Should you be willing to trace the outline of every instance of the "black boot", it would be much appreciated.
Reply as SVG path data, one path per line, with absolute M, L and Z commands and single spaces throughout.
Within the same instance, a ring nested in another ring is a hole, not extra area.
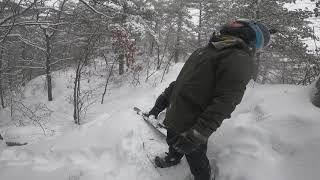
M 157 167 L 164 168 L 170 167 L 176 165 L 180 163 L 181 157 L 177 157 L 172 153 L 166 153 L 166 156 L 162 157 L 156 156 L 155 159 L 155 163 Z

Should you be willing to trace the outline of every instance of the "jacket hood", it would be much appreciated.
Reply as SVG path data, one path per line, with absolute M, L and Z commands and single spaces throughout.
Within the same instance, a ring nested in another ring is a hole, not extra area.
M 224 35 L 220 35 L 222 36 L 216 36 L 212 38 L 211 39 L 209 43 L 209 45 L 210 45 L 219 50 L 222 50 L 228 48 L 237 48 L 242 49 L 251 55 L 253 55 L 255 50 L 251 47 L 246 44 L 242 39 L 237 37 Z

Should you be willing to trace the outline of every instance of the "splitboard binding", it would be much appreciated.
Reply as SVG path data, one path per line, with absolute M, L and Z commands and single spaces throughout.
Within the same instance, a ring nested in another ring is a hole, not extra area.
M 163 146 L 160 142 L 155 142 L 154 139 L 149 139 L 149 141 L 143 142 L 143 148 L 146 154 L 148 159 L 156 170 L 160 176 L 164 176 L 167 172 L 163 172 L 161 168 L 159 170 L 159 167 L 155 164 L 154 160 L 155 156 L 156 158 L 157 152 L 155 152 L 155 149 L 159 149 Z M 158 119 L 150 118 L 149 118 L 143 114 L 142 110 L 137 107 L 134 107 L 134 111 L 139 115 L 142 116 L 145 121 L 149 125 L 161 135 L 161 136 L 166 137 L 167 131 L 165 127 L 161 122 L 161 119 L 164 119 L 165 113 L 160 114 L 158 115 Z M 210 180 L 216 180 L 217 175 L 219 174 L 219 170 L 217 166 L 215 161 L 213 159 L 213 161 L 209 163 L 211 164 L 212 174 Z M 193 179 L 193 177 L 190 173 L 185 179 L 186 180 Z

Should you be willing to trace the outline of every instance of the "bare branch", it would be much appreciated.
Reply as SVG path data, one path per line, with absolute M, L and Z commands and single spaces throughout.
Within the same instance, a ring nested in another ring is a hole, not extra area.
M 15 26 L 38 26 L 38 25 L 42 26 L 40 25 L 45 26 L 55 26 L 62 25 L 71 24 L 68 22 L 53 23 L 52 21 L 39 21 L 35 22 L 31 21 L 23 21 L 25 22 L 21 22 L 15 23 Z M 2 27 L 9 27 L 13 25 L 11 24 L 6 24 L 2 25 Z
M 73 58 L 63 58 L 65 59 L 60 59 L 52 63 L 50 63 L 50 66 L 54 65 L 60 62 L 67 60 L 71 60 Z
M 40 67 L 28 66 L 15 66 L 13 67 L 19 68 L 32 69 L 44 69 L 44 67 Z
M 30 40 L 25 39 L 19 34 L 10 34 L 6 36 L 9 37 L 17 37 L 24 43 L 31 46 L 36 48 L 40 50 L 45 52 L 46 50 L 38 45 L 34 43 L 29 41 Z
M 30 60 L 32 59 L 28 60 L 19 60 L 19 62 L 23 62 L 31 64 L 36 64 L 42 66 L 44 66 L 44 64 L 39 62 L 31 61 L 35 59 Z
M 93 11 L 98 14 L 107 18 L 113 18 L 110 16 L 106 15 L 103 13 L 97 10 L 93 7 L 83 0 L 78 0 L 81 2 L 86 6 L 88 7 Z
M 8 21 L 14 18 L 16 18 L 16 17 L 21 15 L 28 11 L 30 9 L 36 4 L 37 0 L 33 0 L 35 1 L 29 6 L 25 9 L 23 11 L 19 12 L 16 14 L 14 13 L 10 16 L 1 20 L 0 22 L 0 26 L 1 26 Z
M 9 35 L 13 28 L 15 24 L 15 18 L 9 29 L 0 41 L 0 42 L 4 42 L 5 41 L 7 36 Z

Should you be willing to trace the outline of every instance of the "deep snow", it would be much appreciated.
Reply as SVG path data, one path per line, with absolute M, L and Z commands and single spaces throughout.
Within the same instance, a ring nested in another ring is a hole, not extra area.
M 70 81 L 70 73 L 55 73 L 55 101 L 46 104 L 54 109 L 49 126 L 61 130 L 40 138 L 33 138 L 29 145 L 18 147 L 6 147 L 3 142 L 0 146 L 0 180 L 7 180 L 35 180 L 39 179 L 55 180 L 59 179 L 76 180 L 125 180 L 129 179 L 162 180 L 190 179 L 190 173 L 185 159 L 180 165 L 166 170 L 154 168 L 150 160 L 154 155 L 163 153 L 167 150 L 164 140 L 149 127 L 132 109 L 136 105 L 146 110 L 151 108 L 156 98 L 169 83 L 175 79 L 183 64 L 177 64 L 171 68 L 170 73 L 166 75 L 164 83 L 158 83 L 161 76 L 160 72 L 154 76 L 154 79 L 137 87 L 129 86 L 115 87 L 110 89 L 104 105 L 97 104 L 92 107 L 84 124 L 78 127 L 72 124 L 72 105 L 65 103 L 66 95 L 71 92 L 67 87 Z M 312 90 L 311 86 L 307 87 L 286 85 L 261 85 L 250 82 L 242 102 L 236 109 L 231 119 L 225 120 L 220 128 L 210 137 L 208 149 L 208 156 L 212 165 L 216 163 L 219 170 L 217 180 L 315 180 L 320 178 L 320 158 L 318 154 L 320 150 L 320 124 L 319 120 L 320 110 L 312 105 L 309 100 Z M 30 89 L 38 86 L 41 81 L 41 76 L 28 84 L 26 90 L 26 100 L 45 102 L 43 91 Z
M 54 102 L 47 102 L 45 92 L 43 88 L 44 77 L 39 77 L 28 83 L 24 92 L 26 104 L 44 103 L 53 111 L 46 124 L 46 137 L 39 127 L 29 126 L 19 128 L 13 127 L 8 117 L 8 111 L 0 111 L 0 131 L 7 141 L 29 142 L 27 146 L 15 147 L 7 147 L 4 142 L 0 140 L 0 180 L 129 180 L 167 180 L 190 179 L 190 173 L 185 159 L 179 166 L 163 170 L 155 169 L 150 161 L 153 155 L 164 153 L 166 146 L 164 140 L 149 127 L 132 110 L 133 106 L 138 106 L 143 109 L 147 110 L 151 108 L 156 98 L 169 83 L 174 80 L 183 64 L 178 64 L 171 68 L 170 73 L 166 75 L 164 83 L 159 83 L 162 73 L 155 74 L 149 82 L 136 87 L 126 85 L 109 87 L 104 105 L 94 104 L 88 113 L 81 126 L 74 125 L 72 118 L 72 105 L 65 100 L 72 94 L 72 70 L 55 72 L 53 76 L 54 86 Z M 309 100 L 312 92 L 312 86 L 307 87 L 286 85 L 261 85 L 250 82 L 242 102 L 232 115 L 231 119 L 225 120 L 220 128 L 210 137 L 208 147 L 208 156 L 212 165 L 216 164 L 219 170 L 217 180 L 320 180 L 320 133 L 320 110 L 312 105 Z M 315 4 L 308 1 L 298 0 L 296 4 L 291 4 L 288 9 L 306 8 L 313 9 Z M 81 83 L 85 88 L 98 87 L 101 81 L 94 78 L 88 83 Z M 318 22 L 319 18 L 309 18 L 315 27 L 315 33 L 319 34 Z M 315 47 L 313 40 L 306 40 L 311 50 Z M 100 86 L 98 95 L 102 94 Z

